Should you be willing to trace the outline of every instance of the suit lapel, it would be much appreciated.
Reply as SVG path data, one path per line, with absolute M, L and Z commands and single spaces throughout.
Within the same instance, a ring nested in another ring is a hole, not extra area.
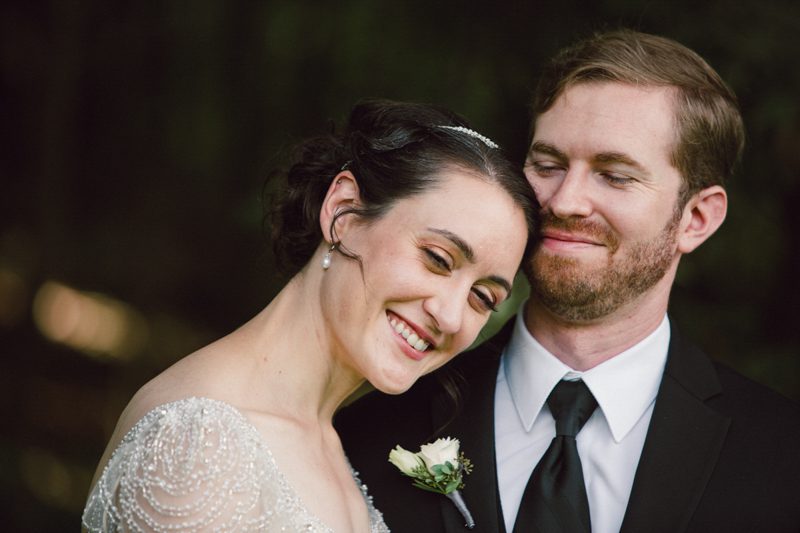
M 513 319 L 497 335 L 478 348 L 461 356 L 457 367 L 465 385 L 459 388 L 463 391 L 463 404 L 458 416 L 438 433 L 442 436 L 451 436 L 460 440 L 461 449 L 474 465 L 473 473 L 466 478 L 462 495 L 476 523 L 475 531 L 497 531 L 502 520 L 498 504 L 497 479 L 494 440 L 494 395 L 500 356 L 513 328 Z M 440 501 L 445 531 L 449 533 L 466 533 L 465 522 L 452 503 L 445 497 Z M 435 427 L 439 427 L 446 422 L 451 413 L 442 402 L 433 402 L 433 417 Z
M 705 404 L 706 400 L 721 393 L 721 388 L 712 363 L 698 349 L 684 342 L 673 326 L 667 365 L 657 397 L 653 415 L 635 476 L 631 494 L 620 533 L 647 531 L 651 533 L 684 531 L 702 495 L 716 463 L 731 420 L 717 413 Z

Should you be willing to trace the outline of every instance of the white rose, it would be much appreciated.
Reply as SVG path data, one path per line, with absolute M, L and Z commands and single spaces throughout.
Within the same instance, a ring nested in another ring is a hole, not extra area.
M 458 439 L 448 437 L 438 439 L 434 442 L 421 446 L 421 450 L 419 454 L 428 469 L 432 473 L 432 467 L 436 465 L 442 465 L 448 461 L 456 468 L 458 465 L 458 455 L 460 443 Z
M 413 476 L 413 470 L 420 466 L 424 466 L 424 464 L 418 455 L 404 449 L 398 445 L 395 449 L 391 450 L 389 456 L 389 461 L 403 473 L 409 476 Z

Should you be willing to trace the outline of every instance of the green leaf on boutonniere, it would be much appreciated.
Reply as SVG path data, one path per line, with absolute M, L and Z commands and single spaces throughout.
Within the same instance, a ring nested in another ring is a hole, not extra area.
M 444 492 L 448 493 L 452 492 L 458 489 L 460 484 L 460 480 L 451 480 L 447 485 Z

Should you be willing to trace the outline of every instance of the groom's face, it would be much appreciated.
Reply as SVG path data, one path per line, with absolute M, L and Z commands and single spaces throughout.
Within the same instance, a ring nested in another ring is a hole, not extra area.
M 576 85 L 566 90 L 550 109 L 537 118 L 533 140 L 524 169 L 542 207 L 541 238 L 526 267 L 536 299 L 556 315 L 569 320 L 592 320 L 605 316 L 637 298 L 643 297 L 658 284 L 670 286 L 678 260 L 676 243 L 681 214 L 677 201 L 682 178 L 669 159 L 675 139 L 673 106 L 669 89 L 604 82 Z

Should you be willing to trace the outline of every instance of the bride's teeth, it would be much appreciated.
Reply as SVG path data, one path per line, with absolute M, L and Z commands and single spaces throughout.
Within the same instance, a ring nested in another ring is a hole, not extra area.
M 429 343 L 425 341 L 402 321 L 394 317 L 390 317 L 390 324 L 394 330 L 404 338 L 410 346 L 419 351 L 424 351 L 428 349 Z

